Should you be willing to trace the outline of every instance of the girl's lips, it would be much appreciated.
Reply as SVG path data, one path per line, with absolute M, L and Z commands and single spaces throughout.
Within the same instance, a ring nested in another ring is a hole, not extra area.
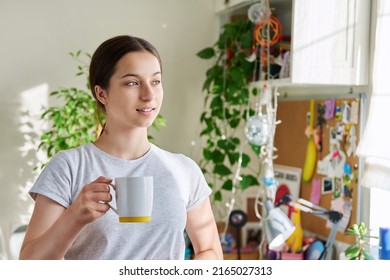
M 135 109 L 139 112 L 150 112 L 156 109 L 154 108 L 142 108 L 140 109 Z

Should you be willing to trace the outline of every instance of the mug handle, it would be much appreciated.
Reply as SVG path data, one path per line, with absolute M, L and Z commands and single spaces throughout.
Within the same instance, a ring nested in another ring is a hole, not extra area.
M 112 206 L 108 201 L 107 203 L 112 210 L 117 214 L 119 215 L 119 213 L 117 209 Z M 116 190 L 116 188 L 114 184 L 107 184 L 112 187 L 115 192 Z

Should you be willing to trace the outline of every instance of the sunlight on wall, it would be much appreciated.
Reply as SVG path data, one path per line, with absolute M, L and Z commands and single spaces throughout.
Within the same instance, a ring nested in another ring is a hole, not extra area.
M 39 139 L 45 127 L 45 125 L 40 118 L 43 111 L 43 108 L 48 106 L 49 89 L 48 84 L 44 83 L 24 91 L 20 94 L 20 125 L 19 130 L 23 136 L 24 140 L 23 144 L 19 149 L 21 156 L 25 161 L 25 163 L 28 167 L 26 171 L 26 165 L 19 167 L 18 174 L 21 178 L 26 178 L 26 182 L 18 187 L 21 190 L 19 198 L 22 201 L 26 201 L 29 199 L 28 190 L 32 185 L 36 178 L 36 174 L 34 174 L 33 169 L 38 163 L 46 160 L 45 155 L 42 151 L 38 151 Z
M 10 252 L 11 247 L 9 243 L 15 230 L 28 223 L 32 213 L 33 201 L 28 193 L 38 174 L 34 169 L 43 158 L 45 160 L 43 153 L 37 151 L 40 136 L 44 128 L 44 124 L 40 118 L 43 111 L 42 109 L 48 105 L 49 95 L 49 87 L 47 83 L 42 83 L 20 92 L 8 99 L 4 98 L 5 104 L 0 112 L 3 127 L 2 132 L 9 137 L 3 137 L 3 141 L 1 147 L 1 152 L 2 160 L 0 168 L 0 177 L 3 183 L 0 187 L 1 194 L 0 199 L 0 231 L 2 231 L 3 241 L 0 241 L 0 258 L 16 258 L 15 254 Z
M 20 121 L 21 125 L 19 129 L 24 135 L 25 143 L 20 149 L 23 157 L 27 157 L 30 151 L 36 151 L 38 147 L 39 143 L 38 144 L 39 137 L 43 130 L 45 125 L 40 119 L 40 115 L 42 114 L 43 108 L 48 106 L 48 97 L 49 87 L 46 83 L 27 90 L 26 90 L 21 93 L 21 112 Z M 30 160 L 29 165 L 33 166 L 34 162 Z

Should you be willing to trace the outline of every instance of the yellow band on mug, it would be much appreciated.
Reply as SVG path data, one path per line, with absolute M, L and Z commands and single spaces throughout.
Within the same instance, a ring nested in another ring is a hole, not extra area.
M 131 222 L 149 222 L 151 221 L 151 217 L 149 216 L 142 216 L 140 217 L 119 217 L 119 221 L 122 223 Z

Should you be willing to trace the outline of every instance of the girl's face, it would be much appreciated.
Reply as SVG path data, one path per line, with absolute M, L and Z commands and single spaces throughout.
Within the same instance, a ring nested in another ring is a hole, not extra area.
M 161 80 L 161 71 L 158 59 L 151 53 L 145 51 L 143 52 L 135 52 L 129 53 L 124 56 L 117 62 L 115 71 L 113 75 L 110 79 L 109 87 L 101 93 L 105 96 L 105 103 L 107 124 L 117 126 L 132 128 L 144 128 L 148 127 L 152 124 L 159 112 L 163 98 L 163 90 Z

